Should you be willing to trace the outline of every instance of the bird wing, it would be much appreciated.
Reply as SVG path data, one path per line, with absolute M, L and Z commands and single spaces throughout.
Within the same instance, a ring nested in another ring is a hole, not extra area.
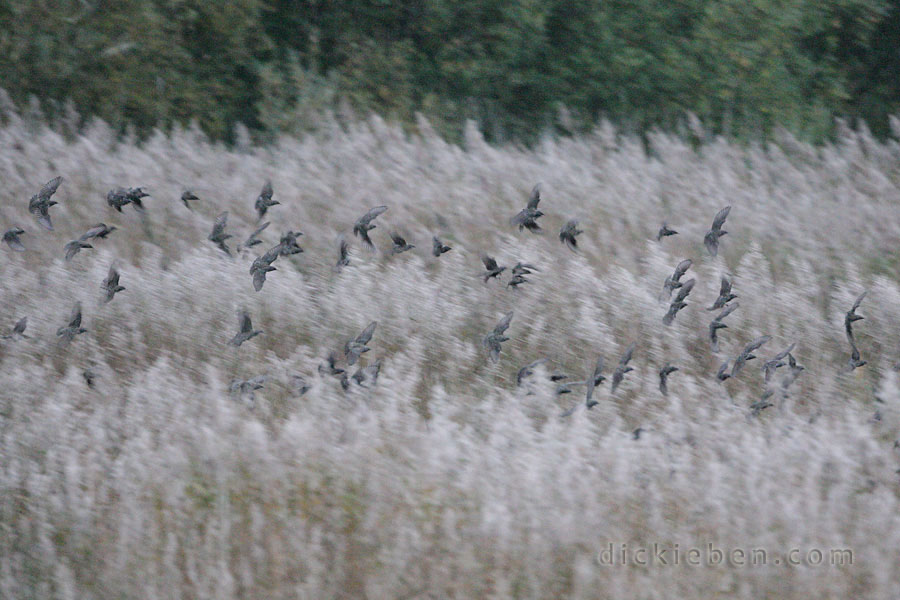
M 498 265 L 495 259 L 487 255 L 482 255 L 481 259 L 484 265 L 487 270 L 492 271 L 497 270 Z
M 858 309 L 862 301 L 866 296 L 868 292 L 868 290 L 864 291 L 858 296 L 849 312 L 854 313 L 856 309 Z
M 719 296 L 722 297 L 726 296 L 730 293 L 732 288 L 732 284 L 730 280 L 726 275 L 721 275 L 721 282 Z
M 38 194 L 41 201 L 47 201 L 57 190 L 62 181 L 62 176 L 58 176 L 46 183 L 41 189 Z
M 679 263 L 676 267 L 673 276 L 673 280 L 677 281 L 683 276 L 692 265 L 692 259 L 685 259 Z
M 743 350 L 742 355 L 748 355 L 753 351 L 759 348 L 770 340 L 772 336 L 766 335 L 757 338 L 746 345 Z
M 241 333 L 250 333 L 252 330 L 252 324 L 250 315 L 245 311 L 240 314 L 239 321 L 240 326 L 239 328 Z
M 82 318 L 81 306 L 80 302 L 76 302 L 73 308 L 70 320 L 69 327 L 74 328 L 78 328 L 81 326 Z
M 385 212 L 388 208 L 387 206 L 379 206 L 371 209 L 357 221 L 357 225 L 367 225 L 373 220 L 380 215 Z
M 732 206 L 727 206 L 720 210 L 715 216 L 712 225 L 712 230 L 717 231 L 721 228 L 729 214 Z
M 510 311 L 498 322 L 493 331 L 494 335 L 502 335 L 508 328 L 510 324 L 513 317 L 513 311 Z
M 632 357 L 635 346 L 634 342 L 629 345 L 626 351 L 621 358 L 618 364 L 623 367 L 628 364 Z
M 355 342 L 359 344 L 364 345 L 370 341 L 377 326 L 377 321 L 373 321 L 355 338 Z
M 397 246 L 406 246 L 406 241 L 401 236 L 394 232 L 392 232 L 389 234 L 393 242 Z
M 527 208 L 532 210 L 536 210 L 539 203 L 541 199 L 540 192 L 540 182 L 534 186 L 532 190 L 527 204 Z
M 262 189 L 260 196 L 267 200 L 271 199 L 273 192 L 273 187 L 271 181 L 267 180 Z
M 717 317 L 715 317 L 714 321 L 720 321 L 728 316 L 741 305 L 739 303 L 735 303 L 725 307 Z
M 270 222 L 266 222 L 255 230 L 247 239 L 245 245 L 254 240 L 255 240 L 258 235 L 270 225 Z
M 228 211 L 225 211 L 216 217 L 210 238 L 217 237 L 221 235 L 227 225 Z

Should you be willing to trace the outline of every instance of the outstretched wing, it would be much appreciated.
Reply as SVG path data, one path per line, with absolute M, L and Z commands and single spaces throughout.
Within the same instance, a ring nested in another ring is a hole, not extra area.
M 379 206 L 371 209 L 357 221 L 357 225 L 367 225 L 373 220 L 380 215 L 385 212 L 388 208 L 387 206 Z
M 732 206 L 727 206 L 722 209 L 715 215 L 711 229 L 715 231 L 720 230 L 729 214 Z
M 502 335 L 508 328 L 510 324 L 513 317 L 513 311 L 510 311 L 498 322 L 493 331 L 497 335 Z
M 530 195 L 529 200 L 527 204 L 527 208 L 532 210 L 536 210 L 539 203 L 541 199 L 540 192 L 540 182 L 533 187 Z
M 355 342 L 359 344 L 365 345 L 370 341 L 377 326 L 377 321 L 373 321 L 356 337 Z

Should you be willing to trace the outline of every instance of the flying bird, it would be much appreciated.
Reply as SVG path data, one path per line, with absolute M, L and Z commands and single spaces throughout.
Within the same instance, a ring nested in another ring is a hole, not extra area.
M 260 244 L 263 242 L 258 237 L 260 233 L 266 229 L 270 224 L 270 222 L 266 222 L 253 231 L 243 244 L 239 244 L 236 251 L 240 252 L 247 249 Z
M 282 235 L 279 247 L 281 256 L 288 256 L 304 252 L 304 250 L 299 245 L 297 241 L 299 236 L 303 235 L 302 232 L 289 231 Z
M 375 385 L 379 374 L 382 361 L 381 359 L 377 359 L 373 364 L 365 367 L 360 367 L 353 375 L 351 379 L 361 386 L 365 383 L 365 387 L 370 387 Z
M 239 313 L 239 331 L 228 343 L 231 345 L 238 347 L 243 343 L 263 332 L 260 330 L 254 330 L 252 324 L 250 314 L 245 310 L 241 310 Z
M 560 241 L 566 245 L 572 252 L 577 252 L 577 236 L 584 232 L 577 228 L 579 220 L 572 219 L 566 223 L 560 231 L 559 236 Z
M 16 322 L 11 333 L 7 335 L 2 336 L 2 339 L 16 339 L 18 336 L 29 340 L 29 336 L 25 335 L 25 331 L 27 326 L 27 317 L 23 317 Z
M 633 370 L 633 368 L 628 365 L 632 357 L 633 352 L 635 348 L 635 344 L 631 343 L 621 358 L 613 374 L 611 391 L 614 393 L 623 380 L 625 374 Z
M 855 344 L 851 344 L 851 356 L 848 362 L 847 369 L 848 372 L 851 372 L 857 368 L 861 367 L 867 364 L 868 361 L 862 360 L 858 349 Z
M 735 303 L 724 308 L 709 324 L 709 333 L 712 352 L 718 353 L 719 349 L 717 331 L 729 327 L 721 321 L 728 316 L 740 306 L 739 303 Z
M 71 342 L 77 334 L 78 335 L 87 332 L 87 330 L 81 326 L 82 318 L 81 303 L 76 301 L 71 314 L 69 322 L 67 326 L 61 327 L 57 330 L 57 336 L 61 338 L 61 342 L 66 343 Z
M 526 207 L 510 220 L 511 225 L 517 225 L 520 232 L 524 228 L 534 233 L 540 233 L 542 230 L 536 220 L 545 214 L 538 209 L 538 205 L 541 199 L 540 194 L 540 184 L 536 184 L 533 189 Z
M 852 323 L 865 318 L 860 315 L 856 314 L 856 311 L 867 294 L 867 289 L 859 295 L 855 301 L 851 309 L 846 313 L 844 321 L 846 334 L 849 342 L 851 346 L 855 346 L 855 341 L 852 329 Z
M 273 190 L 271 182 L 267 181 L 264 185 L 254 205 L 258 215 L 258 220 L 262 220 L 270 207 L 281 204 L 278 201 L 272 200 Z
M 336 354 L 333 350 L 328 356 L 325 363 L 320 364 L 318 367 L 318 372 L 323 375 L 327 375 L 336 376 L 345 373 L 344 369 L 336 367 L 336 361 L 337 359 Z
M 374 332 L 377 326 L 377 321 L 373 321 L 357 336 L 353 339 L 346 342 L 344 350 L 348 365 L 354 365 L 362 354 L 369 351 L 367 344 L 372 338 Z
M 110 266 L 107 277 L 102 281 L 102 287 L 106 290 L 107 294 L 105 302 L 110 302 L 114 297 L 116 293 L 123 291 L 127 288 L 119 285 L 119 274 L 114 266 Z
M 664 221 L 657 234 L 657 240 L 658 242 L 662 240 L 662 238 L 678 234 L 678 232 L 668 227 L 668 225 Z
M 181 196 L 181 200 L 186 207 L 190 210 L 193 210 L 190 204 L 191 201 L 196 201 L 200 198 L 194 194 L 191 190 L 185 190 Z
M 2 239 L 8 246 L 11 249 L 15 251 L 22 252 L 26 250 L 19 237 L 21 235 L 25 233 L 25 231 L 19 227 L 14 227 L 4 232 Z
M 730 361 L 726 360 L 719 366 L 716 377 L 718 381 L 723 382 L 731 377 L 731 375 L 728 371 L 729 367 L 729 362 Z
M 446 245 L 437 237 L 433 235 L 433 247 L 432 252 L 433 256 L 438 257 L 452 249 L 451 247 Z
M 711 228 L 706 234 L 704 238 L 704 243 L 707 249 L 712 256 L 717 256 L 719 243 L 719 238 L 729 233 L 721 229 L 731 209 L 731 206 L 726 206 L 715 215 Z
M 142 199 L 150 195 L 141 189 L 143 188 L 123 188 L 119 187 L 111 190 L 107 193 L 107 203 L 121 213 L 122 207 L 130 204 L 134 204 L 136 210 L 143 211 L 144 207 L 142 203 Z
M 671 303 L 668 311 L 663 318 L 663 323 L 668 326 L 673 322 L 678 312 L 682 309 L 687 306 L 686 299 L 689 294 L 692 290 L 695 284 L 695 279 L 693 277 L 682 284 L 679 281 L 679 291 L 675 298 Z
M 661 301 L 666 300 L 671 297 L 672 292 L 676 289 L 682 287 L 680 280 L 690 268 L 692 265 L 692 259 L 686 259 L 679 262 L 676 266 L 673 274 L 667 277 L 664 283 L 664 287 L 660 297 Z
M 735 378 L 743 368 L 747 361 L 755 359 L 757 357 L 752 352 L 758 349 L 770 340 L 771 336 L 767 335 L 763 335 L 745 345 L 743 349 L 735 360 L 732 367 L 731 377 Z
M 604 360 L 601 355 L 597 360 L 590 376 L 585 382 L 587 388 L 585 404 L 587 410 L 598 404 L 598 402 L 592 399 L 595 388 L 605 381 L 606 377 L 601 374 L 604 366 Z
M 70 260 L 79 253 L 81 249 L 86 249 L 93 248 L 93 246 L 87 242 L 83 235 L 82 237 L 67 243 L 64 248 L 65 250 L 65 260 Z
M 98 223 L 90 228 L 82 237 L 82 239 L 89 239 L 93 238 L 106 239 L 108 235 L 118 228 L 115 226 L 108 226 L 104 223 Z
M 546 362 L 548 358 L 541 358 L 520 368 L 517 373 L 516 378 L 516 386 L 520 388 L 524 380 L 534 374 L 534 370 L 537 366 Z
M 487 271 L 483 278 L 485 283 L 491 278 L 496 278 L 507 268 L 504 266 L 499 266 L 494 258 L 484 254 L 480 257 Z
M 675 372 L 680 368 L 673 366 L 668 362 L 660 369 L 659 374 L 660 381 L 659 386 L 660 391 L 665 397 L 668 394 L 667 383 L 668 376 Z
M 231 256 L 230 250 L 226 244 L 225 241 L 233 236 L 224 232 L 227 225 L 228 215 L 228 210 L 220 214 L 216 217 L 212 231 L 208 237 L 208 240 L 214 243 L 224 252 L 229 256 Z
M 362 239 L 362 240 L 371 250 L 375 250 L 374 244 L 369 237 L 368 232 L 377 227 L 371 222 L 376 218 L 387 210 L 388 206 L 379 206 L 371 209 L 364 215 L 355 222 L 353 229 L 354 234 Z
M 391 232 L 390 235 L 392 242 L 391 254 L 398 254 L 409 250 L 414 248 L 415 246 L 411 244 L 407 243 L 405 239 L 395 232 Z
M 252 275 L 253 285 L 256 292 L 260 291 L 265 283 L 267 273 L 277 269 L 271 265 L 280 255 L 282 246 L 280 244 L 271 248 L 265 253 L 254 260 L 250 268 L 250 274 Z
M 29 202 L 29 212 L 36 216 L 38 223 L 51 232 L 53 228 L 49 213 L 49 208 L 59 203 L 50 199 L 54 195 L 62 181 L 62 177 L 58 176 L 45 184 L 38 193 L 31 198 Z
M 339 240 L 339 259 L 333 268 L 336 272 L 341 270 L 343 267 L 348 266 L 350 262 L 349 257 L 349 245 L 345 238 L 342 235 Z
M 719 294 L 713 305 L 705 310 L 711 311 L 721 309 L 730 301 L 739 297 L 731 292 L 732 288 L 732 283 L 729 277 L 723 274 L 721 277 L 720 290 Z
M 489 349 L 489 356 L 491 361 L 495 363 L 498 362 L 502 343 L 510 339 L 503 335 L 510 325 L 514 312 L 510 311 L 500 320 L 491 332 L 483 340 L 483 346 Z
M 518 286 L 523 284 L 528 283 L 528 279 L 526 279 L 524 275 L 518 274 L 512 276 L 506 287 L 508 288 L 512 286 L 514 290 L 518 288 Z
M 533 271 L 538 271 L 539 269 L 533 265 L 528 263 L 524 263 L 520 261 L 512 268 L 511 273 L 514 275 L 527 275 L 532 274 Z
M 768 360 L 763 364 L 762 369 L 764 372 L 764 378 L 766 383 L 768 383 L 779 367 L 786 366 L 784 360 L 792 351 L 796 344 L 792 343 L 789 347 Z

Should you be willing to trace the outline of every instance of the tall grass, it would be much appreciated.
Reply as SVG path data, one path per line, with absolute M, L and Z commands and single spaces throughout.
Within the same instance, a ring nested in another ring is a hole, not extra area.
M 0 344 L 0 597 L 7 598 L 761 598 L 885 598 L 899 595 L 900 525 L 899 476 L 900 392 L 893 366 L 900 358 L 900 144 L 845 129 L 838 144 L 815 149 L 786 136 L 766 148 L 708 139 L 698 147 L 664 132 L 643 141 L 603 126 L 587 137 L 545 140 L 534 149 L 488 146 L 471 127 L 463 147 L 446 144 L 423 121 L 413 135 L 375 118 L 345 123 L 325 117 L 316 133 L 265 147 L 225 148 L 188 129 L 135 145 L 99 123 L 70 139 L 7 108 L 0 132 L 0 225 L 25 227 L 23 255 L 0 249 L 0 334 L 27 315 L 29 338 Z M 771 553 L 852 548 L 853 565 L 671 565 L 602 564 L 598 554 L 610 545 L 767 549 Z M 610 370 L 629 343 L 635 342 L 634 369 L 613 396 L 605 383 L 595 394 L 601 405 L 561 420 L 558 413 L 583 400 L 583 386 L 558 398 L 546 375 L 561 370 L 582 381 L 602 354 Z M 384 359 L 376 386 L 343 388 L 316 367 L 374 319 L 379 323 L 362 364 Z M 232 248 L 255 228 L 254 198 L 269 178 L 278 201 L 258 251 L 231 260 L 206 239 L 216 215 L 228 209 Z M 418 248 L 400 255 L 371 254 L 353 240 L 350 266 L 336 273 L 337 241 L 369 207 L 388 205 L 371 236 L 383 251 L 395 229 Z M 773 407 L 753 417 L 749 408 L 763 393 L 762 362 L 791 343 L 805 371 Z M 659 293 L 666 275 L 687 256 L 698 284 L 671 328 L 662 326 Z M 301 230 L 305 253 L 278 260 L 261 293 L 253 292 L 248 264 L 288 229 Z M 740 308 L 727 320 L 718 357 L 710 352 L 707 328 L 722 272 L 732 274 Z M 482 251 L 510 266 L 520 259 L 541 268 L 518 290 L 480 281 Z M 56 231 L 43 231 L 26 211 L 29 197 L 58 173 L 65 178 L 51 211 Z M 545 235 L 519 233 L 507 223 L 542 181 Z M 716 381 L 716 367 L 762 333 L 774 336 L 735 380 Z M 863 289 L 869 289 L 854 330 L 866 367 L 842 374 L 849 355 L 842 316 Z M 143 185 L 151 194 L 144 219 L 129 206 L 119 215 L 105 204 L 107 189 Z M 65 263 L 62 246 L 101 220 L 120 229 Z M 509 309 L 515 313 L 498 365 L 489 363 L 480 340 Z M 718 258 L 708 257 L 701 242 L 716 210 L 733 205 Z M 64 348 L 54 338 L 77 299 L 83 303 L 86 333 Z M 236 349 L 227 345 L 243 306 L 264 333 Z M 572 217 L 585 229 L 577 255 L 558 242 L 555 232 Z M 115 260 L 125 289 L 106 305 L 100 283 Z M 552 359 L 520 388 L 514 386 L 517 368 L 543 355 Z M 232 379 L 268 376 L 253 397 L 229 392 Z M 682 369 L 670 377 L 668 398 L 659 393 L 657 371 L 667 360 Z M 433 233 L 454 248 L 438 260 L 429 253 Z M 664 219 L 681 233 L 658 244 L 654 234 Z M 186 187 L 201 197 L 192 213 L 177 200 Z M 300 397 L 292 375 L 303 375 L 312 388 Z M 81 374 L 88 367 L 98 376 L 90 389 Z

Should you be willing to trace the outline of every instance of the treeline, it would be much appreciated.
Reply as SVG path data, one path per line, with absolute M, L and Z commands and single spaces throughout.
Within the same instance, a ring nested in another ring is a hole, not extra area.
M 195 119 L 211 137 L 228 140 L 239 122 L 261 137 L 308 128 L 322 110 L 344 103 L 361 112 L 372 110 L 410 122 L 418 110 L 449 135 L 467 119 L 476 119 L 490 139 L 529 139 L 550 127 L 562 132 L 580 130 L 604 116 L 631 130 L 677 126 L 690 110 L 714 131 L 756 137 L 779 124 L 810 140 L 827 137 L 835 116 L 866 120 L 876 134 L 887 132 L 887 117 L 900 111 L 900 0 L 426 0 L 394 2 L 379 0 L 0 0 L 0 84 L 20 106 L 37 101 L 51 120 L 67 113 L 66 100 L 84 117 L 98 116 L 124 131 L 131 124 L 138 132 Z

